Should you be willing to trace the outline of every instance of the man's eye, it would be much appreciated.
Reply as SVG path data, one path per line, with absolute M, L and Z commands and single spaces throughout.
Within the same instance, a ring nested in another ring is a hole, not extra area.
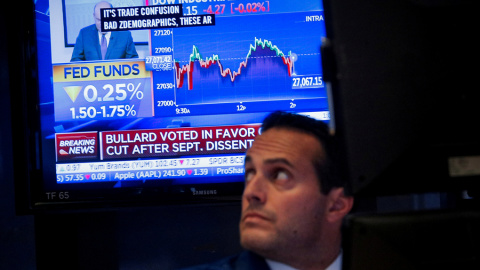
M 254 172 L 250 170 L 246 172 L 245 175 L 245 181 L 249 181 L 253 178 L 254 174 Z
M 277 172 L 275 178 L 277 180 L 288 180 L 288 178 L 289 178 L 287 173 L 284 171 L 281 170 Z

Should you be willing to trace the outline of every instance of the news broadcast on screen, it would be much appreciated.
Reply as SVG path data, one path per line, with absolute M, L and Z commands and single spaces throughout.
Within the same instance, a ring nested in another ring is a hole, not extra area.
M 261 134 L 260 123 L 269 112 L 280 110 L 300 113 L 329 122 L 330 117 L 326 86 L 324 85 L 320 50 L 322 38 L 326 37 L 323 6 L 321 1 L 250 1 L 242 0 L 226 1 L 216 0 L 113 0 L 108 2 L 63 0 L 36 1 L 36 31 L 38 54 L 39 101 L 41 140 L 41 163 L 43 178 L 43 201 L 80 200 L 89 191 L 155 188 L 158 196 L 217 196 L 231 191 L 229 184 L 243 184 L 244 155 L 257 135 Z

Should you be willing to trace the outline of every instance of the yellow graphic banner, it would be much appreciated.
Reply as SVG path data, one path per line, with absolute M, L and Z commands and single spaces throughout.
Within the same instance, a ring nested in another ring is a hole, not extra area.
M 151 72 L 146 70 L 144 61 L 118 61 L 114 62 L 100 62 L 96 63 L 88 62 L 90 63 L 74 62 L 76 63 L 57 65 L 53 66 L 53 82 L 68 82 L 85 81 L 108 80 L 124 79 L 147 78 L 151 77 Z

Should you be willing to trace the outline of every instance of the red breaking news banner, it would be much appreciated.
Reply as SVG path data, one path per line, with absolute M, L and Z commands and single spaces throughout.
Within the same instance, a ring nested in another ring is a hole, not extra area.
M 97 132 L 84 132 L 80 133 L 60 133 L 55 135 L 56 145 L 56 151 L 57 161 L 66 161 L 88 159 L 94 159 L 98 158 L 98 136 Z
M 260 125 L 236 125 L 234 126 L 187 128 L 119 131 L 108 131 L 100 133 L 101 150 L 100 151 L 100 159 L 105 160 L 110 159 L 151 157 L 170 156 L 229 153 L 243 153 L 252 145 L 255 136 L 259 134 Z
M 189 155 L 243 153 L 250 147 L 254 139 L 260 133 L 260 124 L 253 125 L 242 125 L 215 127 L 187 128 L 157 129 L 122 131 L 112 131 L 100 132 L 100 141 L 97 132 L 67 133 L 62 133 L 56 134 L 56 151 L 57 161 L 65 161 L 93 159 L 98 159 L 98 150 L 100 147 L 100 160 L 127 158 L 135 158 Z

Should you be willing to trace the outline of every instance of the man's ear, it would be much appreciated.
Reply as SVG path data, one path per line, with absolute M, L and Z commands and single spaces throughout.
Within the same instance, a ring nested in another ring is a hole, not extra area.
M 327 210 L 326 217 L 329 222 L 335 222 L 342 221 L 343 217 L 347 215 L 350 211 L 352 209 L 354 200 L 352 196 L 347 196 L 344 192 L 344 188 L 334 188 L 327 194 Z

